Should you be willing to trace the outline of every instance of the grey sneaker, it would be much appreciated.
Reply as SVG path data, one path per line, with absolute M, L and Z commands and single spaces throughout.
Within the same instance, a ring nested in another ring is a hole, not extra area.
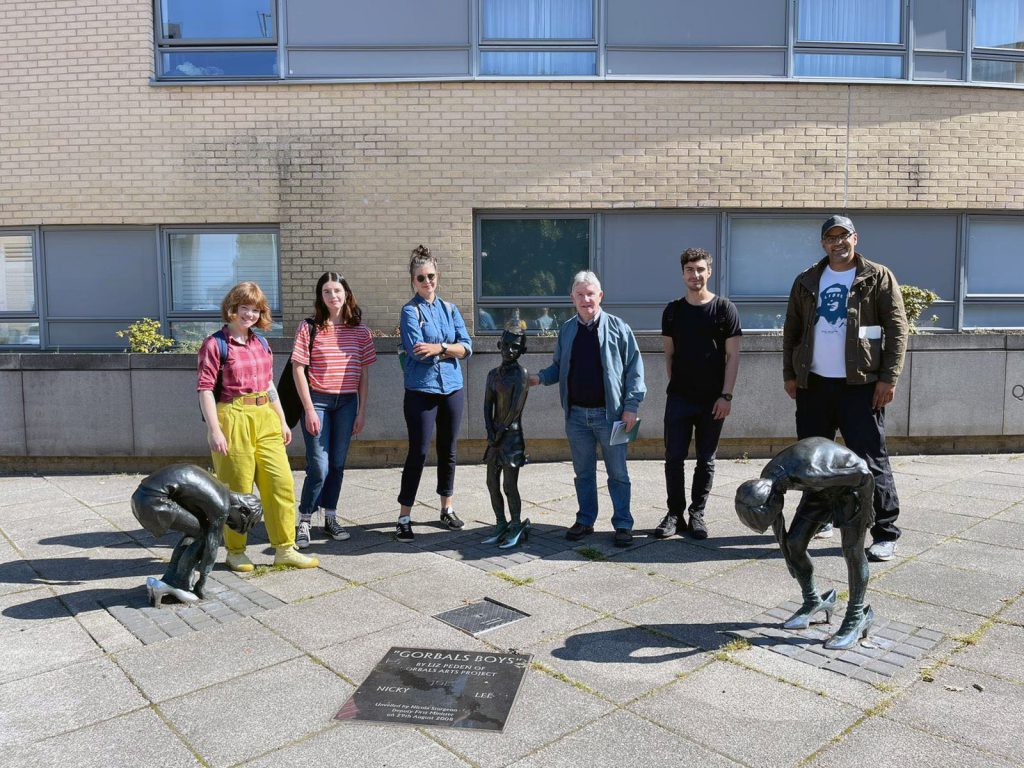
M 708 538 L 708 531 L 704 519 L 704 515 L 703 511 L 695 511 L 691 510 L 689 516 L 689 529 L 691 534 L 694 539 L 702 540 Z
M 829 539 L 833 537 L 834 529 L 834 525 L 831 523 L 826 523 L 814 534 L 813 539 Z
M 350 538 L 350 533 L 345 530 L 341 524 L 339 524 L 336 517 L 325 517 L 325 521 L 323 529 L 326 535 L 337 541 L 342 541 Z
M 309 547 L 311 542 L 310 537 L 311 527 L 309 522 L 300 522 L 297 529 L 295 544 L 296 548 L 301 550 Z
M 870 561 L 879 562 L 891 560 L 894 556 L 897 542 L 894 540 L 875 541 L 867 550 L 867 556 Z

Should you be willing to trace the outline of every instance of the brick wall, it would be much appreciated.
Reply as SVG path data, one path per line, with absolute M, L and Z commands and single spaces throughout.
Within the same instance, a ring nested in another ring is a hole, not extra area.
M 410 290 L 405 268 L 409 248 L 422 241 L 442 257 L 442 292 L 468 311 L 472 295 L 472 213 L 474 209 L 593 209 L 647 207 L 838 208 L 847 193 L 849 208 L 926 209 L 1024 209 L 1024 105 L 1019 91 L 960 87 L 771 83 L 487 83 L 191 85 L 153 86 L 152 11 L 146 0 L 5 0 L 0 8 L 0 225 L 280 223 L 284 298 L 289 328 L 305 313 L 315 279 L 327 267 L 347 274 L 373 328 L 391 329 Z

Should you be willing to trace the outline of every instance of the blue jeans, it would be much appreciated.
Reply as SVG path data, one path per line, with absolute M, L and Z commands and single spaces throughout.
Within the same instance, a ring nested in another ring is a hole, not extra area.
M 613 507 L 612 524 L 614 528 L 633 529 L 633 519 L 630 513 L 631 486 L 627 469 L 627 443 L 613 446 L 609 444 L 612 422 L 608 420 L 605 408 L 585 408 L 571 405 L 565 424 L 575 475 L 575 485 L 579 508 L 576 520 L 579 524 L 591 526 L 596 522 L 598 511 L 598 499 L 596 479 L 597 457 L 597 446 L 600 442 L 605 466 L 608 476 L 608 488 Z
M 312 514 L 318 505 L 330 510 L 336 510 L 342 484 L 345 464 L 358 408 L 358 397 L 356 393 L 342 394 L 330 394 L 311 391 L 311 399 L 321 425 L 319 435 L 311 435 L 306 428 L 304 417 L 300 419 L 306 452 L 306 475 L 303 485 L 299 508 L 300 514 Z

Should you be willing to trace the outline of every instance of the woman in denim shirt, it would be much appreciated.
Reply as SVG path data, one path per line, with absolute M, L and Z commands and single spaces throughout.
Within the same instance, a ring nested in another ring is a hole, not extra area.
M 419 245 L 412 253 L 409 269 L 415 296 L 403 306 L 400 323 L 403 348 L 406 352 L 404 367 L 404 412 L 409 438 L 409 447 L 403 470 L 398 500 L 401 510 L 396 529 L 397 539 L 404 541 L 412 541 L 411 513 L 425 462 L 431 436 L 436 423 L 437 485 L 441 508 L 440 521 L 448 529 L 461 529 L 464 524 L 456 515 L 452 507 L 456 461 L 456 438 L 465 403 L 462 372 L 459 361 L 472 353 L 471 342 L 463 319 L 456 306 L 437 297 L 438 262 L 426 247 Z

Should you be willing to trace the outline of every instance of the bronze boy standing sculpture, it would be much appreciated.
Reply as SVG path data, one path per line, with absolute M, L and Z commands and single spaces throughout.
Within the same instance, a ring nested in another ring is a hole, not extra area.
M 737 514 L 748 527 L 760 533 L 772 527 L 791 575 L 796 578 L 802 590 L 803 604 L 783 625 L 785 629 L 806 629 L 817 613 L 824 613 L 828 622 L 836 604 L 836 590 L 820 596 L 815 587 L 812 562 L 807 554 L 808 544 L 822 523 L 834 521 L 842 536 L 842 551 L 848 567 L 849 601 L 845 617 L 838 631 L 824 644 L 827 649 L 847 649 L 868 633 L 874 619 L 873 611 L 864 602 L 869 575 L 864 546 L 865 536 L 874 519 L 872 498 L 874 486 L 873 477 L 864 460 L 845 447 L 825 438 L 811 437 L 800 441 L 782 451 L 766 465 L 759 479 L 747 481 L 737 489 L 735 502 Z M 785 492 L 791 489 L 805 492 L 787 532 L 782 512 Z
M 502 364 L 488 372 L 484 395 L 484 419 L 488 441 L 484 459 L 487 465 L 487 483 L 496 520 L 496 526 L 493 535 L 484 540 L 484 544 L 497 544 L 501 549 L 514 547 L 528 539 L 530 520 L 521 521 L 521 499 L 518 489 L 519 470 L 527 461 L 524 439 L 520 420 L 528 392 L 528 372 L 516 361 L 526 349 L 526 334 L 505 330 L 498 344 L 502 357 Z M 502 494 L 503 485 L 511 520 L 506 519 Z

